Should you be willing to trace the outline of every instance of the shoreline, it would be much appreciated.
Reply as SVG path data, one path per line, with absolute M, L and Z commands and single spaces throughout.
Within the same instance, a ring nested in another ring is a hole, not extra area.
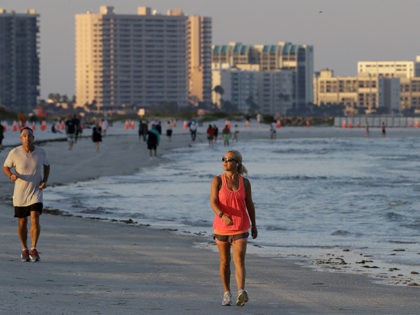
M 257 239 L 257 244 L 251 243 L 252 247 L 248 250 L 253 254 L 268 258 L 280 256 L 293 261 L 302 261 L 306 258 L 306 263 L 299 264 L 317 270 L 322 270 L 328 272 L 339 272 L 365 275 L 376 282 L 389 285 L 410 286 L 420 286 L 420 280 L 417 275 L 418 269 L 415 265 L 383 261 L 371 255 L 370 251 L 347 246 L 343 247 L 339 245 L 328 247 L 318 247 L 308 248 L 281 246 L 266 246 Z M 47 203 L 47 212 L 54 214 L 70 215 L 92 219 L 136 225 L 145 226 L 158 230 L 164 229 L 183 235 L 197 235 L 204 238 L 201 240 L 204 248 L 208 246 L 210 250 L 214 251 L 214 247 L 210 245 L 206 245 L 206 241 L 212 236 L 207 232 L 201 232 L 187 228 L 178 228 L 171 224 L 174 228 L 161 226 L 156 222 L 152 223 L 139 219 L 133 219 L 129 216 L 121 217 L 117 219 L 108 218 L 104 215 L 74 213 L 67 210 L 68 212 L 57 210 L 58 206 L 55 203 L 54 208 L 49 208 Z M 251 140 L 251 137 L 247 136 L 245 142 Z M 261 137 L 253 137 L 252 139 L 261 139 Z M 258 131 L 254 135 L 261 135 Z M 86 187 L 86 183 L 79 184 Z M 317 136 L 315 132 L 312 136 Z M 202 148 L 206 149 L 203 145 Z
M 6 243 L 0 262 L 4 281 L 0 288 L 5 294 L 3 298 L 7 302 L 0 307 L 0 311 L 24 311 L 24 302 L 35 303 L 32 314 L 64 313 L 68 314 L 80 311 L 80 305 L 88 313 L 97 312 L 103 314 L 128 313 L 160 313 L 215 314 L 220 312 L 221 287 L 218 272 L 218 254 L 207 249 L 197 248 L 195 244 L 204 240 L 193 235 L 180 235 L 139 225 L 124 224 L 100 220 L 88 220 L 75 216 L 47 215 L 40 217 L 43 230 L 40 241 L 42 263 L 38 264 L 23 264 L 16 260 L 18 243 L 10 202 L 5 206 L 12 185 L 7 185 L 7 178 L 1 175 L 1 193 L 0 232 Z M 371 314 L 379 310 L 384 314 L 415 314 L 419 304 L 414 298 L 418 293 L 415 288 L 375 284 L 372 279 L 362 275 L 322 272 L 300 266 L 295 259 L 260 257 L 249 253 L 247 257 L 248 278 L 247 285 L 251 300 L 243 310 L 248 313 L 278 314 L 280 308 L 284 314 L 327 314 L 350 313 Z M 67 151 L 66 142 L 43 143 L 52 164 L 50 185 L 62 185 L 109 175 L 126 175 L 150 166 L 161 161 L 149 160 L 144 142 L 139 144 L 137 136 L 111 135 L 104 138 L 100 154 L 95 154 L 93 142 L 84 139 L 77 143 L 72 151 Z M 157 154 L 190 145 L 189 134 L 175 134 L 171 144 L 164 139 Z M 22 301 L 15 295 L 15 291 L 24 293 L 25 297 Z M 304 131 L 288 130 L 293 132 L 293 136 L 301 136 Z M 25 283 L 25 277 L 37 284 L 32 286 Z M 127 148 L 127 154 L 122 155 L 118 148 Z M 237 311 L 236 306 L 225 310 L 229 313 Z M 35 270 L 42 271 L 34 275 Z

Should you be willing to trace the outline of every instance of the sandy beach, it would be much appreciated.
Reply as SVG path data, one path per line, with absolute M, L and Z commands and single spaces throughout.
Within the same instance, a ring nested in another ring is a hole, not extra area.
M 20 250 L 11 200 L 12 185 L 2 173 L 0 177 L 0 232 L 2 243 L 0 255 L 0 297 L 0 314 L 221 314 L 347 314 L 419 314 L 419 288 L 378 284 L 367 276 L 328 272 L 319 272 L 288 260 L 247 255 L 247 287 L 250 297 L 249 303 L 242 308 L 236 306 L 224 307 L 220 306 L 222 291 L 218 270 L 218 253 L 195 247 L 195 243 L 203 241 L 192 236 L 175 235 L 169 231 L 157 230 L 142 226 L 44 213 L 41 217 L 42 231 L 39 246 L 41 263 L 22 263 L 19 258 Z M 132 134 L 105 136 L 100 153 L 95 153 L 95 148 L 90 139 L 81 139 L 70 152 L 65 141 L 47 142 L 42 144 L 49 157 L 51 165 L 50 185 L 60 185 L 110 175 L 127 175 L 158 163 L 166 163 L 164 156 L 150 161 L 144 142 L 140 142 L 134 130 Z M 278 137 L 364 136 L 364 129 L 345 130 L 332 128 L 282 128 L 278 133 Z M 189 146 L 190 140 L 187 133 L 175 133 L 172 143 L 163 138 L 158 151 L 159 156 L 174 148 Z M 268 137 L 268 130 L 255 130 L 240 133 L 240 141 L 256 137 Z M 402 134 L 415 137 L 420 131 L 415 129 L 389 130 L 388 136 Z M 3 164 L 8 148 L 0 152 L 0 158 Z M 381 136 L 379 130 L 371 130 L 371 136 Z M 201 142 L 205 138 L 201 133 Z

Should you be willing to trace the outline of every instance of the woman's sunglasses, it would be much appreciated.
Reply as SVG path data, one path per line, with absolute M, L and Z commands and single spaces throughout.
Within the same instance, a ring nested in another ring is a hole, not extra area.
M 225 163 L 233 162 L 237 162 L 238 164 L 238 161 L 237 160 L 232 158 L 228 158 L 222 157 L 222 162 L 227 162 Z

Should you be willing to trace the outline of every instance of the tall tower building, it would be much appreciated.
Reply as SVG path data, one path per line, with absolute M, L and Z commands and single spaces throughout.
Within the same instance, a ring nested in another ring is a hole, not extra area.
M 288 70 L 292 71 L 294 84 L 293 101 L 293 107 L 298 108 L 303 107 L 313 102 L 313 47 L 309 45 L 300 45 L 284 42 L 280 42 L 274 45 L 245 45 L 233 42 L 226 45 L 219 45 L 213 46 L 213 51 L 212 60 L 213 64 L 227 64 L 233 67 L 246 64 L 256 64 L 260 65 L 260 71 L 269 71 Z
M 95 103 L 97 107 L 127 105 L 143 107 L 151 107 L 168 103 L 183 106 L 187 104 L 188 95 L 187 80 L 187 64 L 186 53 L 187 49 L 186 26 L 186 18 L 180 9 L 169 10 L 166 15 L 159 14 L 148 7 L 138 7 L 137 15 L 115 14 L 113 8 L 109 6 L 101 6 L 99 13 L 88 13 L 76 15 L 76 102 L 78 106 Z
M 188 43 L 188 68 L 189 100 L 192 104 L 197 105 L 200 103 L 207 105 L 211 105 L 212 79 L 211 61 L 212 45 L 212 22 L 210 17 L 196 16 L 189 16 L 188 19 L 187 33 Z
M 28 113 L 32 111 L 36 106 L 39 93 L 40 77 L 39 62 L 39 33 L 38 20 L 39 16 L 34 9 L 29 10 L 25 13 L 19 14 L 13 11 L 9 12 L 0 8 L 0 105 L 5 105 L 9 111 Z

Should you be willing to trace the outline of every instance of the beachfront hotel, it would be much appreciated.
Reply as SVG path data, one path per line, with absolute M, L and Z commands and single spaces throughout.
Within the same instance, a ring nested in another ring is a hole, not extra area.
M 136 15 L 130 14 L 116 14 L 112 6 L 101 6 L 98 14 L 89 12 L 76 15 L 76 102 L 78 107 L 93 103 L 99 108 L 120 105 L 127 105 L 141 107 L 150 107 L 170 103 L 179 106 L 186 106 L 188 98 L 187 63 L 187 39 L 186 32 L 187 18 L 180 9 L 168 10 L 167 15 L 162 15 L 148 7 L 138 7 Z
M 341 104 L 345 106 L 345 111 L 349 114 L 374 113 L 382 110 L 385 113 L 399 112 L 400 108 L 400 78 L 386 77 L 376 75 L 368 73 L 361 73 L 356 77 L 335 77 L 332 70 L 326 69 L 314 74 L 314 104 L 327 106 Z
M 355 77 L 335 77 L 332 70 L 326 69 L 322 70 L 314 75 L 314 103 L 318 105 L 325 105 L 342 104 L 346 106 L 346 112 L 356 114 L 361 112 L 370 113 L 380 112 L 385 113 L 396 113 L 406 110 L 410 110 L 416 113 L 420 113 L 420 56 L 417 56 L 416 61 L 362 61 L 357 63 L 358 75 Z
M 227 78 L 226 71 L 232 71 L 231 78 L 238 77 L 237 71 L 245 71 L 244 76 L 249 76 L 250 71 L 260 72 L 259 78 L 257 97 L 254 95 L 249 95 L 244 98 L 252 96 L 257 101 L 260 111 L 265 114 L 273 114 L 280 113 L 284 114 L 290 109 L 297 108 L 301 108 L 313 102 L 313 47 L 309 45 L 298 45 L 290 43 L 282 42 L 272 45 L 244 45 L 240 43 L 233 42 L 226 45 L 214 45 L 212 57 L 213 73 L 213 88 L 218 85 L 231 87 L 233 94 L 241 94 L 242 92 L 235 89 L 246 90 L 242 86 L 234 82 L 228 83 L 223 81 L 223 77 Z M 249 106 L 242 102 L 235 104 L 242 109 Z M 217 74 L 217 72 L 224 72 L 224 74 Z M 216 81 L 219 76 L 222 80 Z M 214 94 L 213 98 L 218 97 Z M 293 76 L 290 80 L 290 74 Z
M 405 110 L 409 109 L 417 113 L 420 113 L 420 56 L 416 56 L 416 61 L 368 61 L 358 62 L 358 76 L 366 74 L 380 77 L 391 78 L 399 78 L 400 82 L 400 104 L 399 106 L 400 110 Z
M 39 93 L 40 84 L 39 45 L 39 29 L 38 22 L 39 16 L 34 9 L 26 10 L 26 13 L 17 13 L 13 11 L 8 12 L 4 9 L 0 9 L 0 105 L 4 105 L 9 111 L 22 112 L 26 113 L 32 111 L 36 106 Z

